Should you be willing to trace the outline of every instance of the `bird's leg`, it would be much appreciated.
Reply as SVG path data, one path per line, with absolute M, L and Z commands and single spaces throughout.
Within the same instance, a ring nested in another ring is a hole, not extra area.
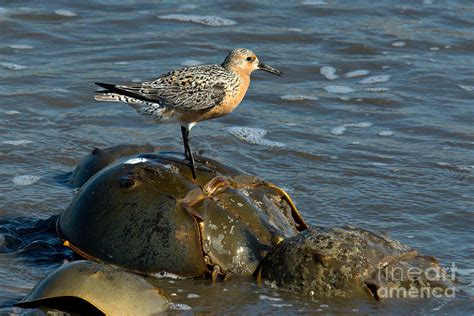
M 189 141 L 189 130 L 186 126 L 181 126 L 181 128 L 183 140 L 185 152 L 185 158 L 189 161 L 193 179 L 196 179 L 196 175 L 194 159 L 190 146 Z
M 189 132 L 185 126 L 181 126 L 182 137 L 183 139 L 184 148 L 185 152 L 184 151 L 185 157 L 185 159 L 190 160 L 189 157 L 188 150 L 189 146 L 187 146 L 189 136 Z

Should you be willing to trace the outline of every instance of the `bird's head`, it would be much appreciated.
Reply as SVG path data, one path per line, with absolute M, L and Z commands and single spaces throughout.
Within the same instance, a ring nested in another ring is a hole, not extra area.
M 255 70 L 263 70 L 274 74 L 280 76 L 284 73 L 268 65 L 261 63 L 255 54 L 255 53 L 248 49 L 242 48 L 235 49 L 227 56 L 222 65 L 225 67 L 241 73 L 249 75 Z

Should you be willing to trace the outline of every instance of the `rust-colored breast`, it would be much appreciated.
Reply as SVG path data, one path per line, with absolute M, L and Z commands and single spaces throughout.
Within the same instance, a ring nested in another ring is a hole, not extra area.
M 237 84 L 233 87 L 229 91 L 221 104 L 216 107 L 211 111 L 215 118 L 216 117 L 221 116 L 229 113 L 233 111 L 240 103 L 244 97 L 249 87 L 250 78 L 247 74 L 247 76 L 240 76 Z
M 216 118 L 227 114 L 232 112 L 240 103 L 244 97 L 246 93 L 249 86 L 250 80 L 250 75 L 238 74 L 240 75 L 235 77 L 235 81 L 229 82 L 226 88 L 226 95 L 222 102 L 218 105 L 210 109 L 209 110 L 191 113 L 183 113 L 179 120 L 184 123 L 195 122 Z

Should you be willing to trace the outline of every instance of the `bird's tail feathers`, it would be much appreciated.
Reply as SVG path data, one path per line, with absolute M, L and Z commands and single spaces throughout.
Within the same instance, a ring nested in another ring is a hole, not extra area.
M 101 87 L 110 91 L 113 91 L 117 89 L 117 86 L 113 84 L 103 83 L 99 82 L 95 82 L 95 84 Z
M 112 101 L 127 102 L 138 103 L 142 102 L 149 103 L 159 103 L 159 100 L 150 99 L 139 92 L 136 87 L 128 86 L 120 86 L 112 84 L 103 83 L 95 82 L 95 84 L 105 89 L 101 91 L 96 91 L 95 100 L 102 101 Z
M 120 97 L 120 95 L 113 93 L 99 91 L 94 95 L 94 99 L 98 101 L 117 102 L 121 102 Z
M 103 83 L 97 82 L 95 82 L 95 84 L 107 90 L 96 91 L 95 96 L 94 94 L 94 99 L 98 101 L 106 101 L 119 102 L 120 98 L 119 94 L 113 92 L 117 92 L 116 86 L 112 84 Z

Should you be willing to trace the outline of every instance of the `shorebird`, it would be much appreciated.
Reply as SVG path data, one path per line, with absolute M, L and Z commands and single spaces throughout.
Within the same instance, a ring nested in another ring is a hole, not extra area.
M 230 113 L 239 105 L 246 93 L 250 83 L 250 76 L 252 72 L 259 69 L 281 76 L 282 72 L 268 65 L 262 64 L 252 50 L 242 48 L 238 48 L 229 53 L 222 64 L 205 65 L 189 67 L 175 70 L 162 75 L 152 81 L 122 85 L 109 84 L 96 82 L 95 84 L 107 90 L 96 91 L 95 100 L 103 101 L 125 102 L 134 107 L 139 113 L 153 117 L 156 121 L 166 123 L 180 123 L 185 153 L 185 157 L 189 162 L 194 180 L 196 175 L 194 158 L 189 143 L 189 135 L 191 128 L 199 122 L 205 120 L 213 119 Z

